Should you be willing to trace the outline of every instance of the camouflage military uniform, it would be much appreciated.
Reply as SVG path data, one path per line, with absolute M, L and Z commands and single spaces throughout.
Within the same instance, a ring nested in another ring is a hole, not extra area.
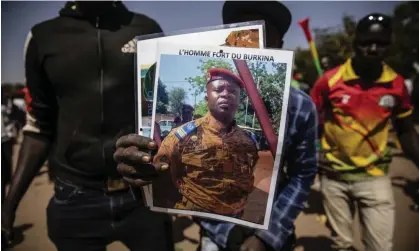
M 231 32 L 225 40 L 225 46 L 243 47 L 252 48 L 259 48 L 259 33 L 258 29 L 254 29 L 250 30 L 236 31 Z
M 172 131 L 164 140 L 154 161 L 168 161 L 173 179 L 184 199 L 176 204 L 175 208 L 215 213 L 228 216 L 237 216 L 242 214 L 248 195 L 254 190 L 254 167 L 258 158 L 258 152 L 255 142 L 247 132 L 236 126 L 229 132 L 225 134 L 226 129 L 208 113 L 205 117 L 188 123 Z

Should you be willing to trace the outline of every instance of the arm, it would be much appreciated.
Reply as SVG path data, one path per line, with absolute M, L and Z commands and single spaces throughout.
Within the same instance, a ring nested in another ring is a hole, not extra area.
M 407 157 L 411 159 L 418 168 L 419 166 L 419 138 L 418 134 L 415 129 L 412 117 L 412 109 L 411 105 L 409 101 L 410 99 L 409 94 L 407 88 L 403 85 L 403 92 L 401 100 L 395 111 L 395 116 L 393 122 L 396 131 L 403 151 Z
M 34 177 L 43 165 L 47 157 L 54 134 L 57 109 L 55 95 L 48 80 L 40 62 L 36 42 L 30 33 L 28 37 L 27 47 L 25 50 L 25 68 L 27 92 L 25 97 L 27 109 L 27 121 L 23 131 L 24 136 L 17 163 L 17 168 L 12 180 L 9 192 L 6 198 L 2 214 L 2 219 L 4 216 L 3 227 L 7 230 L 11 230 L 13 224 L 15 211 L 19 203 Z
M 319 137 L 321 137 L 323 127 L 324 119 L 324 114 L 325 106 L 329 91 L 328 81 L 325 75 L 324 75 L 318 79 L 314 85 L 311 91 L 310 95 L 316 107 L 317 112 L 319 121 L 318 120 L 319 126 Z
M 302 100 L 302 102 L 297 102 L 302 105 L 296 111 L 294 116 L 298 116 L 296 124 L 290 126 L 295 126 L 298 131 L 298 136 L 294 139 L 294 143 L 290 147 L 286 157 L 288 168 L 288 174 L 290 178 L 288 182 L 275 200 L 273 205 L 270 224 L 268 230 L 264 231 L 257 231 L 256 236 L 260 238 L 268 247 L 279 250 L 284 244 L 293 231 L 295 219 L 304 207 L 303 205 L 308 197 L 311 185 L 317 172 L 317 152 L 316 148 L 317 136 L 317 117 L 314 104 L 309 100 Z
M 415 165 L 419 168 L 419 136 L 417 132 L 414 128 L 413 120 L 411 114 L 407 117 L 402 118 L 398 119 L 395 119 L 394 123 L 401 146 L 403 151 L 406 155 L 409 158 L 413 161 Z

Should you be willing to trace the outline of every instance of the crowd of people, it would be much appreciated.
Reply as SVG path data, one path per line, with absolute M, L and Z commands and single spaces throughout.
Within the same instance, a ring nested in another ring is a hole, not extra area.
M 144 199 L 131 191 L 151 183 L 155 178 L 170 170 L 172 165 L 170 151 L 159 150 L 154 140 L 135 134 L 135 99 L 132 93 L 134 82 L 134 54 L 121 53 L 121 48 L 135 36 L 163 32 L 158 23 L 145 15 L 131 12 L 119 1 L 97 2 L 76 1 L 67 3 L 56 18 L 35 25 L 29 33 L 25 49 L 26 103 L 26 123 L 23 129 L 23 137 L 12 179 L 2 183 L 2 247 L 13 241 L 13 226 L 18 205 L 33 179 L 47 159 L 54 172 L 54 194 L 47 207 L 48 236 L 59 251 L 72 250 L 106 250 L 107 245 L 118 239 L 131 250 L 174 250 L 172 235 L 172 220 L 169 215 L 150 211 L 144 204 Z M 278 185 L 273 205 L 270 224 L 268 230 L 255 230 L 228 223 L 204 219 L 195 219 L 200 226 L 200 243 L 198 250 L 206 251 L 213 250 L 293 250 L 296 242 L 294 221 L 303 209 L 315 177 L 319 174 L 324 208 L 331 227 L 335 233 L 334 244 L 337 250 L 353 250 L 352 217 L 351 209 L 356 201 L 362 222 L 363 240 L 366 250 L 389 251 L 393 249 L 394 201 L 388 172 L 392 157 L 387 145 L 390 121 L 392 122 L 405 155 L 419 168 L 419 139 L 413 123 L 411 102 L 404 78 L 383 62 L 391 45 L 392 26 L 390 17 L 380 13 L 372 13 L 359 20 L 353 44 L 355 54 L 342 65 L 330 68 L 327 58 L 322 61 L 326 72 L 313 85 L 296 83 L 291 87 L 284 150 L 284 165 L 280 168 Z M 258 20 L 265 20 L 266 47 L 280 49 L 292 20 L 292 13 L 281 2 L 225 1 L 222 14 L 224 24 Z M 12 137 L 6 129 L 7 117 L 2 115 L 2 175 L 5 166 L 11 166 L 9 146 Z M 3 194 L 6 183 L 10 183 L 7 194 Z M 231 128 L 232 121 L 228 119 L 226 129 Z M 181 119 L 191 121 L 191 115 Z M 295 73 L 294 80 L 298 82 L 299 76 Z M 153 160 L 158 151 L 158 162 Z

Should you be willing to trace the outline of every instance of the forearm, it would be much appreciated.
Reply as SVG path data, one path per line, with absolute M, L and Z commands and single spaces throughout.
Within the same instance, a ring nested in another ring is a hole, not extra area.
M 44 136 L 33 134 L 28 134 L 24 136 L 19 153 L 16 170 L 13 176 L 8 195 L 7 195 L 5 203 L 5 209 L 11 212 L 16 210 L 20 201 L 24 195 L 33 179 L 43 165 L 46 159 L 49 152 L 50 144 L 50 139 Z
M 413 128 L 409 130 L 404 132 L 400 132 L 398 136 L 403 151 L 407 157 L 411 159 L 418 168 L 419 168 L 419 136 L 417 132 Z

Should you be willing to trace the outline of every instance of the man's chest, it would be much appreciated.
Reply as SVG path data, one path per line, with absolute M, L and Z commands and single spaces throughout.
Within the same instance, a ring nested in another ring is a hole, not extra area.
M 232 168 L 235 165 L 247 165 L 251 163 L 252 157 L 255 150 L 247 141 L 236 135 L 224 136 L 217 135 L 210 133 L 197 133 L 192 135 L 181 144 L 179 146 L 179 150 L 181 154 L 183 163 L 187 165 L 191 165 L 199 167 L 215 168 L 228 166 Z
M 92 27 L 86 28 L 66 27 L 61 32 L 56 31 L 51 34 L 46 42 L 40 46 L 41 48 L 42 65 L 47 78 L 54 86 L 58 92 L 63 92 L 80 89 L 87 90 L 97 90 L 101 80 L 104 88 L 110 87 L 121 79 L 133 79 L 134 75 L 134 55 L 135 44 L 132 40 L 134 39 L 136 32 L 131 28 L 122 28 L 117 31 L 113 31 L 98 29 Z
M 376 84 L 366 88 L 364 88 L 358 84 L 348 85 L 343 83 L 339 83 L 332 87 L 327 98 L 328 101 L 333 112 L 353 116 L 361 120 L 378 119 L 384 119 L 390 116 L 400 101 L 401 94 L 399 92 L 391 83 L 387 84 Z

